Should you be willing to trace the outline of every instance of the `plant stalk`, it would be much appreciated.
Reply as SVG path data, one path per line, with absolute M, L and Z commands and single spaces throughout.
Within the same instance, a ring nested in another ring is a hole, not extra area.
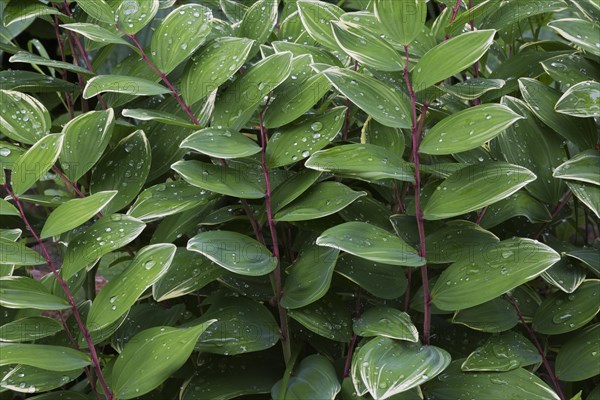
M 50 256 L 44 243 L 34 230 L 32 226 L 27 219 L 18 196 L 13 193 L 9 186 L 7 176 L 7 183 L 4 184 L 4 187 L 16 204 L 21 218 L 27 229 L 32 235 L 40 246 L 44 257 L 55 278 L 63 290 L 66 295 L 79 329 L 85 340 L 88 346 L 93 366 L 105 396 L 107 400 L 113 400 L 113 395 L 110 390 L 103 375 L 98 356 L 90 334 L 85 325 L 78 310 L 77 305 L 67 284 L 61 277 Z

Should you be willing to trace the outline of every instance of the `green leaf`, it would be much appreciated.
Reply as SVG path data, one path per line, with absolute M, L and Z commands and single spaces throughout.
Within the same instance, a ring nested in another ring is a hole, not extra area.
M 399 273 L 398 266 L 377 263 L 345 253 L 340 256 L 335 267 L 335 271 L 348 279 L 375 296 L 384 299 L 394 299 L 399 297 L 405 292 L 407 285 L 406 277 L 403 273 Z
M 411 266 L 414 267 L 424 265 L 426 260 L 418 255 L 417 251 L 408 245 L 408 244 L 398 237 L 381 228 L 367 223 L 355 221 L 356 222 L 348 222 L 335 226 L 324 231 L 317 239 L 316 243 L 320 246 L 332 247 L 371 261 L 393 265 Z
M 253 3 L 244 14 L 239 26 L 240 36 L 254 40 L 254 45 L 252 53 L 255 54 L 258 50 L 258 46 L 266 41 L 277 24 L 279 0 L 258 0 Z
M 426 89 L 438 82 L 453 76 L 467 68 L 476 62 L 485 54 L 492 44 L 496 30 L 480 30 L 478 31 L 468 32 L 452 38 L 436 46 L 425 54 L 417 63 L 413 69 L 412 78 L 412 85 L 415 91 L 420 91 Z
M 305 192 L 302 196 L 292 203 L 278 212 L 273 218 L 278 221 L 301 221 L 319 218 L 329 215 L 334 214 L 347 206 L 357 199 L 367 195 L 367 192 L 361 191 L 355 191 L 343 184 L 338 182 L 322 182 L 314 186 Z
M 83 92 L 83 98 L 88 99 L 105 92 L 109 92 L 139 96 L 150 96 L 170 93 L 169 89 L 158 84 L 152 81 L 134 76 L 116 75 L 99 75 L 89 79 Z
M 575 85 L 583 81 L 592 80 L 596 78 L 595 72 L 596 66 L 591 61 L 579 54 L 573 54 L 571 53 L 567 55 L 561 55 L 544 60 L 540 63 L 547 74 L 556 81 L 569 86 Z
M 66 176 L 73 181 L 77 181 L 97 163 L 106 148 L 111 138 L 115 121 L 113 108 L 105 111 L 94 111 L 88 112 L 77 117 L 68 122 L 63 128 L 64 142 L 60 157 L 61 166 Z
M 0 327 L 0 340 L 7 342 L 22 342 L 35 341 L 39 339 L 53 335 L 63 330 L 62 325 L 56 319 L 44 317 L 33 316 L 18 319 L 5 324 Z
M 342 68 L 332 67 L 322 72 L 339 92 L 368 114 L 383 125 L 400 128 L 411 128 L 412 122 L 410 100 L 404 92 L 397 91 L 380 81 L 364 74 Z
M 70 308 L 68 301 L 60 297 L 51 294 L 45 286 L 40 282 L 27 277 L 19 276 L 4 276 L 0 278 L 0 305 L 4 307 L 18 309 L 29 308 L 43 310 L 62 310 Z
M 49 134 L 38 141 L 20 157 L 14 165 L 11 176 L 11 184 L 15 195 L 21 195 L 45 175 L 51 168 L 57 160 L 63 144 L 64 135 L 60 134 Z
M 193 53 L 203 44 L 211 29 L 212 11 L 208 8 L 198 4 L 186 4 L 175 9 L 166 17 L 162 21 L 152 36 L 151 49 L 153 61 L 159 71 L 168 74 Z
M 224 159 L 246 157 L 260 152 L 261 148 L 252 140 L 241 133 L 232 131 L 225 129 L 207 128 L 194 133 L 182 141 L 180 145 L 181 148 L 191 149 L 203 154 L 218 158 L 226 158 Z
M 559 350 L 556 360 L 556 374 L 558 378 L 563 381 L 572 382 L 582 381 L 600 374 L 600 363 L 598 363 L 598 358 L 599 354 L 598 349 L 600 345 L 600 324 L 594 324 L 585 328 L 574 337 L 570 338 Z M 588 399 L 592 399 L 591 395 Z
M 525 190 L 520 190 L 509 197 L 505 199 L 488 206 L 488 210 L 483 217 L 480 224 L 483 228 L 488 229 L 492 228 L 515 217 L 520 216 L 525 216 L 530 223 L 538 223 L 547 222 L 552 219 L 550 213 L 544 204 L 538 201 L 530 195 Z
M 527 78 L 521 78 L 518 80 L 522 97 L 527 103 L 534 114 L 543 122 L 566 139 L 571 141 L 582 149 L 593 148 L 596 143 L 595 129 L 590 121 L 563 114 L 557 113 L 554 108 L 561 96 L 559 92 L 536 80 Z
M 451 263 L 463 259 L 467 259 L 472 256 L 476 248 L 495 245 L 499 242 L 499 238 L 492 233 L 471 222 L 462 220 L 449 221 L 449 222 L 426 237 L 427 262 L 437 264 Z
M 477 148 L 495 137 L 515 122 L 524 118 L 507 107 L 499 104 L 487 104 L 469 108 L 446 117 L 427 132 L 419 148 L 420 152 L 426 154 L 449 154 L 461 152 Z
M 195 252 L 189 251 L 184 248 L 178 248 L 171 263 L 171 267 L 154 283 L 152 290 L 153 298 L 158 302 L 186 295 L 200 289 L 210 283 L 225 275 L 226 271 L 217 265 L 211 262 L 205 257 Z
M 462 372 L 460 368 L 463 360 L 456 360 L 437 378 L 424 387 L 431 399 L 442 400 L 455 400 L 459 398 L 471 398 L 493 400 L 509 399 L 548 400 L 559 400 L 560 398 L 548 385 L 533 373 L 521 368 L 506 372 Z
M 268 166 L 272 168 L 292 164 L 308 157 L 316 151 L 320 150 L 333 141 L 338 134 L 343 124 L 343 116 L 345 112 L 345 107 L 336 107 L 322 115 L 309 116 L 283 128 L 275 130 L 268 143 L 266 153 L 266 161 Z
M 374 3 L 374 11 L 378 21 L 381 25 L 383 31 L 392 39 L 404 45 L 408 45 L 419 36 L 424 26 L 427 13 L 427 4 L 425 0 L 398 0 L 394 1 L 376 0 Z
M 115 13 L 109 5 L 105 0 L 84 0 L 80 1 L 78 0 L 77 5 L 87 14 L 91 17 L 99 21 L 110 24 L 114 24 L 115 20 Z
M 228 166 L 219 166 L 194 160 L 187 161 L 179 161 L 173 164 L 171 168 L 181 175 L 183 179 L 192 185 L 214 192 L 239 198 L 256 199 L 263 198 L 265 194 L 265 188 L 262 176 L 258 174 L 256 170 L 252 169 L 245 169 L 238 165 Z
M 94 193 L 111 190 L 119 190 L 117 194 L 105 209 L 105 213 L 112 213 L 120 210 L 129 204 L 138 194 L 144 185 L 150 169 L 150 162 L 151 156 L 149 143 L 143 131 L 137 130 L 120 141 L 94 168 L 91 179 L 90 191 Z
M 353 357 L 352 364 L 354 387 L 358 391 L 360 383 L 356 382 L 358 375 L 368 391 L 375 400 L 383 400 L 422 384 L 434 378 L 447 367 L 451 359 L 450 355 L 444 350 L 434 346 L 423 346 L 403 341 L 395 341 L 386 337 L 377 337 L 362 346 Z
M 121 1 L 115 12 L 115 15 L 113 23 L 119 26 L 119 28 L 127 34 L 134 35 L 153 20 L 159 8 L 159 0 L 146 0 L 142 1 L 136 0 L 124 0 L 126 1 Z
M 84 232 L 71 240 L 66 252 L 61 270 L 61 274 L 63 279 L 67 280 L 81 270 L 89 266 L 102 256 L 123 246 L 134 240 L 145 228 L 145 224 L 141 221 L 132 217 L 119 214 L 113 214 L 103 217 L 97 221 Z
M 186 328 L 156 327 L 145 330 L 133 337 L 125 347 L 114 364 L 111 375 L 112 390 L 119 399 L 129 399 L 136 398 L 151 391 L 160 385 L 181 367 L 182 367 L 193 351 L 196 340 L 215 320 L 210 320 L 198 325 Z
M 566 255 L 572 258 L 574 258 L 582 262 L 589 268 L 594 271 L 597 276 L 600 276 L 600 249 L 590 248 L 577 248 L 579 249 L 574 249 L 567 252 Z
M 533 240 L 521 238 L 513 238 L 480 248 L 469 258 L 459 260 L 443 271 L 431 293 L 433 303 L 441 309 L 446 310 L 457 310 L 472 307 L 486 302 L 536 277 L 550 267 L 560 259 L 559 255 L 548 246 Z
M 198 126 L 186 119 L 177 116 L 167 112 L 161 111 L 142 109 L 125 109 L 121 112 L 123 116 L 143 121 L 156 121 L 164 124 L 184 127 L 194 129 L 198 129 Z
M 336 41 L 331 28 L 330 21 L 335 21 L 339 19 L 344 12 L 341 8 L 333 4 L 321 1 L 311 0 L 301 0 L 296 2 L 299 15 L 306 31 L 311 37 L 322 45 L 332 50 L 341 50 Z
M 560 113 L 582 118 L 595 117 L 600 117 L 600 83 L 593 81 L 583 81 L 569 88 L 558 101 L 555 106 L 555 110 Z
M 247 236 L 236 232 L 220 231 L 210 231 L 197 234 L 188 241 L 187 249 L 202 254 L 217 264 L 226 269 L 237 274 L 249 276 L 258 276 L 265 275 L 273 271 L 277 264 L 277 260 L 266 247 L 257 241 Z
M 51 371 L 70 371 L 90 365 L 91 361 L 88 355 L 76 350 L 67 347 L 37 344 L 0 343 L 0 350 L 2 354 L 2 359 L 0 359 L 0 365 L 19 364 L 27 365 L 44 369 Z
M 2 109 L 0 113 L 0 132 L 12 139 L 25 144 L 33 144 L 39 141 L 45 135 L 49 132 L 51 125 L 51 121 L 49 112 L 43 104 L 34 98 L 26 94 L 11 90 L 0 90 L 0 104 L 2 104 Z
M 419 335 L 417 329 L 413 324 L 409 315 L 394 308 L 381 306 L 370 308 L 366 311 L 358 318 L 353 321 L 353 330 L 356 335 L 364 337 L 380 336 L 413 342 L 418 342 Z
M 195 55 L 190 60 L 187 64 L 181 82 L 181 88 L 182 96 L 188 104 L 193 104 L 202 99 L 225 82 L 238 71 L 246 60 L 252 47 L 252 41 L 245 38 L 219 37 L 205 46 Z
M 506 198 L 536 179 L 535 175 L 525 168 L 516 165 L 499 162 L 471 165 L 461 169 L 451 175 L 439 185 L 429 199 L 423 210 L 424 218 L 430 220 L 442 219 L 464 214 L 477 210 Z
M 600 307 L 598 299 L 600 295 L 600 280 L 586 280 L 572 293 L 557 292 L 546 298 L 539 307 L 534 316 L 532 327 L 538 332 L 550 335 L 555 335 L 573 331 L 579 329 L 593 319 L 600 310 Z
M 413 170 L 412 165 L 407 163 L 398 156 L 387 149 L 379 146 L 368 144 L 350 144 L 346 145 L 341 145 L 328 149 L 315 152 L 306 162 L 305 167 L 322 171 L 327 171 L 346 176 L 368 180 L 395 179 L 403 181 L 414 182 Z
M 591 184 L 578 182 L 573 182 L 567 181 L 566 183 L 569 188 L 578 199 L 593 211 L 597 218 L 600 218 L 600 187 Z
M 452 319 L 452 323 L 464 325 L 474 330 L 489 333 L 495 333 L 507 331 L 515 327 L 519 322 L 519 318 L 512 304 L 506 300 L 500 297 L 473 307 L 459 310 L 455 313 Z
M 27 247 L 22 243 L 17 243 L 9 238 L 4 237 L 0 237 L 0 264 L 27 265 L 36 265 L 45 264 L 46 260 L 37 252 Z
M 330 287 L 333 273 L 339 251 L 336 249 L 324 249 L 319 246 L 310 246 L 299 254 L 295 262 L 287 271 L 289 275 L 286 279 L 283 290 L 283 294 L 280 301 L 281 306 L 289 309 L 300 308 L 312 303 L 320 299 L 326 294 Z
M 31 53 L 21 51 L 10 57 L 9 62 L 14 63 L 24 63 L 38 65 L 42 65 L 54 68 L 68 70 L 79 74 L 88 75 L 94 75 L 94 73 L 85 68 L 79 67 L 67 62 L 58 61 L 36 55 Z
M 332 22 L 333 33 L 338 44 L 344 51 L 344 52 L 357 61 L 369 67 L 384 71 L 400 71 L 404 69 L 405 60 L 386 40 L 356 24 L 349 22 L 339 21 L 337 22 Z
M 40 392 L 49 391 L 65 385 L 77 378 L 83 373 L 83 369 L 79 368 L 72 371 L 50 371 L 22 364 L 17 366 L 8 373 L 4 377 L 0 383 L 1 387 L 18 392 L 25 393 Z M 56 392 L 51 393 L 56 395 Z
M 42 238 L 47 238 L 53 236 L 57 236 L 81 225 L 98 213 L 115 197 L 118 191 L 114 191 L 99 192 L 84 198 L 70 200 L 62 204 L 49 215 L 45 223 L 40 236 Z
M 7 28 L 15 23 L 44 16 L 55 15 L 66 17 L 53 7 L 42 4 L 35 0 L 21 0 L 17 2 L 6 2 L 6 7 L 3 11 L 4 15 L 3 22 L 4 27 Z
M 600 56 L 600 42 L 597 33 L 600 28 L 599 23 L 573 18 L 566 18 L 564 19 L 549 21 L 548 26 L 566 39 L 572 42 L 577 46 L 582 48 L 586 51 L 596 56 Z
M 334 400 L 339 392 L 341 388 L 336 372 L 333 366 L 327 358 L 318 354 L 313 354 L 303 359 L 293 373 L 289 380 L 282 379 L 275 384 L 271 391 L 271 398 L 276 399 L 283 398 L 287 400 L 302 400 L 311 399 Z M 284 389 L 284 394 L 281 393 L 284 382 L 287 384 Z
M 182 180 L 164 183 L 160 183 L 144 190 L 138 197 L 135 202 L 129 210 L 127 214 L 143 221 L 149 221 L 185 211 L 207 203 L 213 199 L 216 195 L 191 185 Z
M 118 319 L 130 309 L 147 288 L 156 282 L 168 269 L 175 254 L 176 246 L 172 244 L 155 244 L 144 247 L 138 252 L 125 271 L 110 281 L 102 288 L 93 302 L 89 312 L 86 325 L 93 330 L 97 330 L 105 328 Z
M 197 351 L 226 355 L 233 355 L 264 350 L 273 347 L 279 339 L 279 327 L 272 314 L 264 305 L 244 297 L 223 297 L 213 302 L 210 308 L 196 321 L 205 321 L 212 318 L 219 319 L 203 333 L 195 345 Z
M 555 178 L 574 180 L 594 184 L 600 186 L 600 179 L 597 172 L 600 170 L 600 156 L 596 150 L 587 150 L 576 155 L 559 166 L 554 170 L 553 175 Z
M 295 320 L 310 331 L 318 335 L 337 342 L 349 342 L 352 336 L 350 311 L 346 303 L 342 302 L 338 297 L 331 296 L 327 296 L 302 308 L 288 310 L 288 316 Z
M 266 95 L 278 86 L 289 76 L 291 70 L 292 52 L 283 52 L 274 54 L 260 61 L 249 69 L 222 93 L 215 106 L 212 126 L 228 128 L 235 130 L 242 128 L 262 101 Z
M 90 40 L 95 42 L 109 44 L 111 43 L 128 45 L 128 43 L 118 35 L 113 32 L 99 26 L 95 24 L 87 23 L 72 23 L 68 24 L 59 25 L 63 28 L 80 34 Z
M 494 79 L 475 78 L 471 79 L 468 79 L 462 82 L 457 83 L 453 85 L 448 85 L 443 83 L 438 87 L 443 91 L 465 100 L 474 100 L 480 97 L 484 94 L 491 91 L 500 89 L 505 85 L 505 81 L 501 79 Z
M 542 359 L 536 348 L 531 342 L 521 335 L 515 332 L 510 331 L 498 336 L 493 336 L 488 339 L 484 345 L 479 347 L 473 352 L 468 357 L 461 366 L 462 371 L 509 371 L 520 367 L 524 367 L 540 363 Z

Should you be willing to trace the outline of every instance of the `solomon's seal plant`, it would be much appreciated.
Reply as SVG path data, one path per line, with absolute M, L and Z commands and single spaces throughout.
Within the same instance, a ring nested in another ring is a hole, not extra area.
M 0 399 L 140 399 L 193 400 L 234 399 L 555 400 L 600 399 L 600 259 L 599 34 L 600 7 L 597 0 L 257 0 L 0 0 L 0 186 Z

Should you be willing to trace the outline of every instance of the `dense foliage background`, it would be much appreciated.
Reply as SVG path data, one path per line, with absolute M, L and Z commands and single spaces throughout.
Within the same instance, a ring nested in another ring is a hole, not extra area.
M 600 109 L 600 5 L 597 0 L 342 0 L 337 3 L 308 0 L 206 1 L 144 0 L 2 0 L 0 95 L 1 228 L 0 233 L 0 398 L 71 399 L 356 399 L 514 399 L 600 399 L 600 241 L 600 157 L 598 144 Z

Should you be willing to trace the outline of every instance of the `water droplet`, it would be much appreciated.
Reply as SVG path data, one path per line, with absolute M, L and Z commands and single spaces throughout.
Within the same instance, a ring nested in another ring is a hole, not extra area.
M 145 262 L 144 263 L 143 265 L 146 270 L 147 270 L 151 269 L 156 263 L 156 262 L 152 260 L 149 260 Z
M 311 129 L 316 132 L 321 130 L 323 128 L 323 124 L 320 122 L 313 122 L 315 123 L 311 124 Z

